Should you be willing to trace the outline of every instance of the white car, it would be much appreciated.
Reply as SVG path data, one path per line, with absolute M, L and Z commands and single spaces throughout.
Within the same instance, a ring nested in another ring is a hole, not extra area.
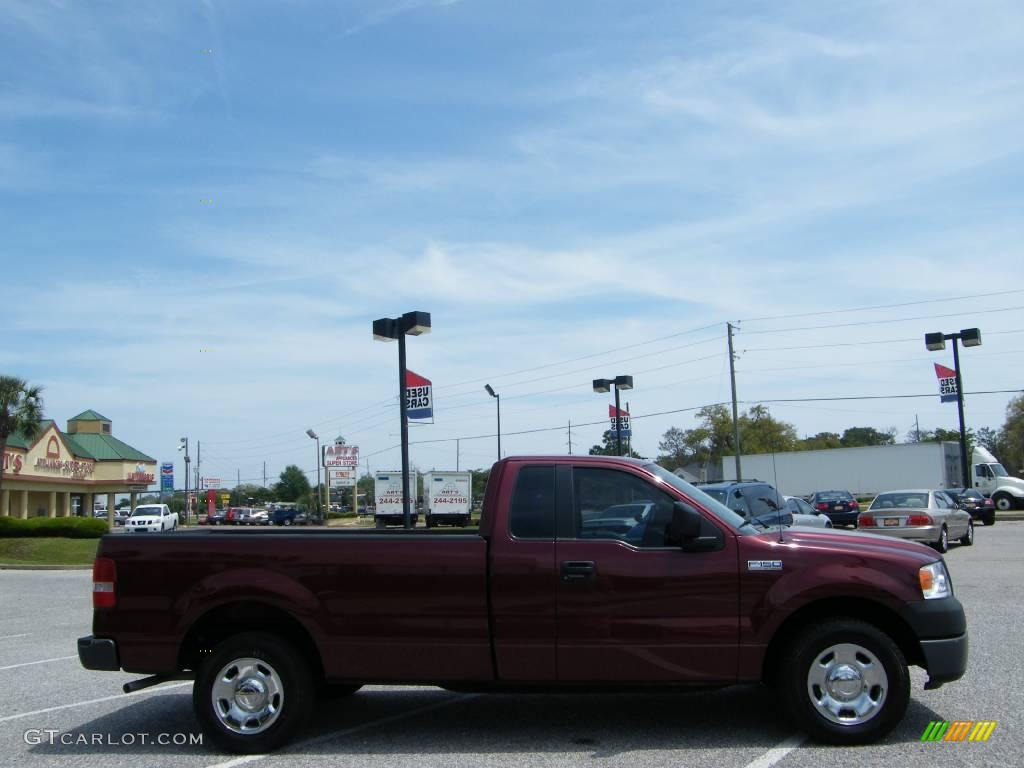
M 150 504 L 137 506 L 125 522 L 124 527 L 127 532 L 136 533 L 174 531 L 178 524 L 178 516 L 176 512 L 171 512 L 167 504 Z
M 786 509 L 792 513 L 793 517 L 793 524 L 808 527 L 817 527 L 832 528 L 833 526 L 830 519 L 824 514 L 816 510 L 806 501 L 797 497 L 788 496 L 784 496 L 786 503 Z

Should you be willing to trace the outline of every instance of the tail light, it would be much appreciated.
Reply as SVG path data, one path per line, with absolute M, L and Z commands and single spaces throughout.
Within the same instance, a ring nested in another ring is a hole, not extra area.
M 933 521 L 929 515 L 910 515 L 907 524 L 913 526 L 927 526 L 932 525 Z
M 829 506 L 827 503 L 820 502 L 816 504 L 816 508 L 823 511 L 828 510 Z
M 854 499 L 849 504 L 849 506 L 853 509 L 858 509 L 859 507 L 859 503 L 858 501 Z
M 114 560 L 107 558 L 96 558 L 93 567 L 93 608 L 113 608 L 116 604 L 116 566 Z
M 873 516 L 867 514 L 863 514 L 859 516 L 857 523 L 858 527 L 871 527 L 875 526 L 875 521 Z

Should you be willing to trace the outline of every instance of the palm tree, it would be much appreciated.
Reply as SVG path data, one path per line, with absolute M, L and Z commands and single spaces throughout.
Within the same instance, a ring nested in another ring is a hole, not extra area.
M 0 491 L 2 491 L 3 475 L 3 457 L 5 453 L 7 442 L 11 434 L 20 433 L 30 438 L 38 431 L 42 418 L 42 386 L 29 386 L 27 382 L 19 378 L 8 376 L 0 376 Z

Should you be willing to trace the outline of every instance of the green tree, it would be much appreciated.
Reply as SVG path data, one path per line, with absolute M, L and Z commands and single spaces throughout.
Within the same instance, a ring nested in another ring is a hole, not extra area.
M 773 418 L 765 405 L 757 405 L 750 408 L 748 412 L 739 416 L 741 449 L 746 454 L 751 454 L 790 451 L 795 449 L 798 441 L 796 429 L 793 425 Z
M 3 483 L 3 459 L 9 438 L 13 434 L 21 434 L 30 440 L 38 432 L 43 416 L 42 386 L 29 386 L 25 380 L 10 376 L 0 376 L 0 491 Z
M 310 493 L 311 485 L 305 473 L 296 465 L 289 465 L 281 472 L 279 481 L 275 484 L 273 490 L 279 500 L 286 502 L 297 502 L 302 497 Z
M 800 450 L 815 450 L 832 449 L 842 447 L 840 434 L 832 432 L 820 432 L 812 436 L 805 438 L 798 443 L 797 448 Z
M 1007 407 L 1006 414 L 1006 420 L 1000 432 L 1000 446 L 1002 450 L 1002 454 L 1007 464 L 1006 469 L 1011 472 L 1021 473 L 1024 469 L 1024 395 L 1020 395 L 1011 400 Z
M 614 436 L 611 430 L 606 430 L 603 434 L 602 439 L 603 445 L 593 445 L 589 451 L 589 455 L 619 456 L 618 451 L 617 440 Z M 624 439 L 623 444 L 624 456 L 628 456 L 634 458 L 643 458 L 638 454 L 628 447 L 628 441 Z
M 894 427 L 881 431 L 873 427 L 852 427 L 845 430 L 840 439 L 841 447 L 860 447 L 886 445 L 891 445 L 895 444 L 896 429 Z
M 255 484 L 244 483 L 237 486 L 230 491 L 230 498 L 229 503 L 233 506 L 246 506 L 251 498 L 255 504 L 264 504 L 275 499 L 274 490 Z

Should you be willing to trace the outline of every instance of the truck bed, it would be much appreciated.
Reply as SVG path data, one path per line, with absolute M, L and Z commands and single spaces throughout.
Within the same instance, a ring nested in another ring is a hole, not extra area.
M 291 615 L 322 651 L 325 676 L 338 680 L 421 682 L 424 669 L 435 679 L 484 681 L 493 677 L 486 591 L 487 543 L 475 530 L 457 531 L 248 529 L 237 531 L 221 528 L 166 534 L 120 534 L 103 536 L 97 556 L 114 558 L 117 568 L 118 610 L 94 613 L 93 634 L 120 637 L 122 668 L 131 672 L 170 673 L 186 665 L 181 659 L 202 654 L 202 631 L 186 632 L 206 615 L 223 617 L 255 608 Z

